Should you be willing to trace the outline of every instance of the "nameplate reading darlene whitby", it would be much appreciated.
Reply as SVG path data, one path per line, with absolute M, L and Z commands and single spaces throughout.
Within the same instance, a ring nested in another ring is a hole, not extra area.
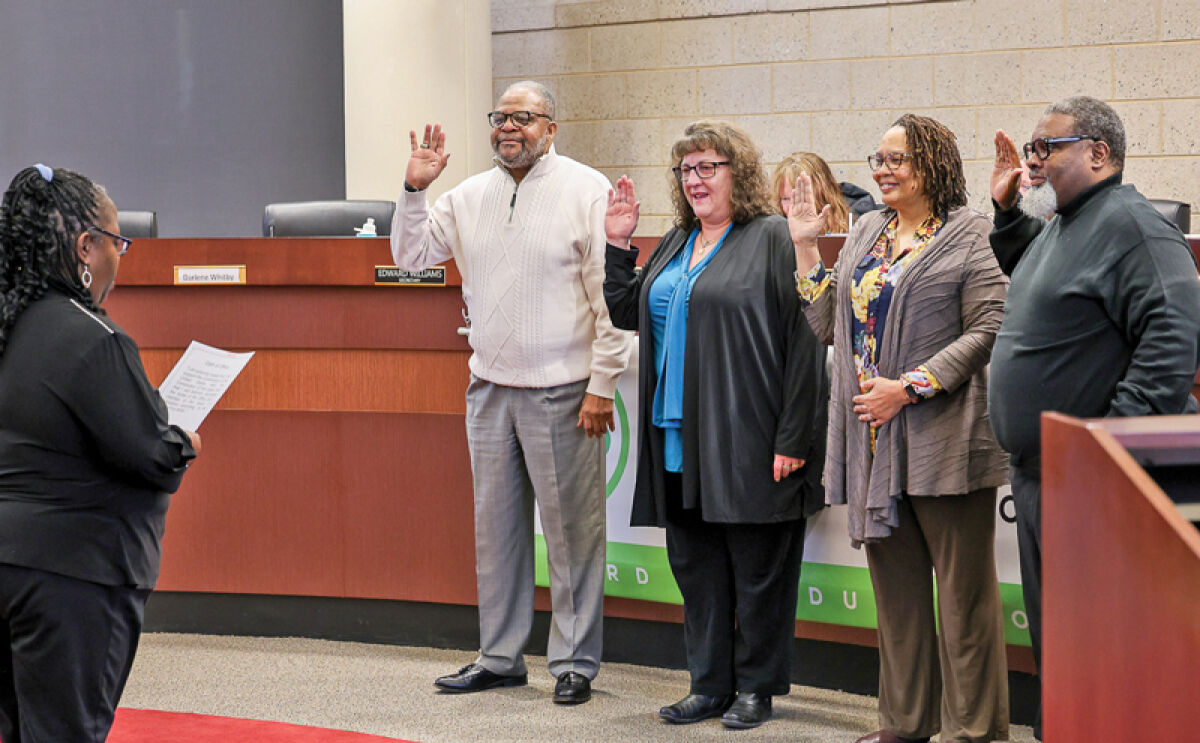
M 221 285 L 246 284 L 246 265 L 227 265 L 225 266 L 175 266 L 174 285 Z
M 446 266 L 434 266 L 418 271 L 405 271 L 393 266 L 375 266 L 375 284 L 380 285 L 444 287 L 446 283 Z

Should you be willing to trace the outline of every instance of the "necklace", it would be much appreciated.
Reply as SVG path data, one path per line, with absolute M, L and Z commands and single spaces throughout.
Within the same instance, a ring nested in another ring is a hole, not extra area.
M 716 242 L 716 239 L 708 239 L 701 236 L 702 242 L 698 250 L 694 251 L 698 256 L 702 256 L 706 254 L 711 246 Z

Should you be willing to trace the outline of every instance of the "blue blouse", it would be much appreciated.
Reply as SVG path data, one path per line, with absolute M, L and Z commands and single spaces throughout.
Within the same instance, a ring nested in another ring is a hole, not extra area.
M 690 295 L 696 280 L 720 249 L 733 224 L 730 224 L 714 247 L 694 268 L 688 270 L 699 229 L 693 230 L 684 247 L 667 264 L 652 283 L 648 291 L 649 311 L 654 353 L 654 359 L 658 382 L 652 409 L 652 423 L 664 431 L 665 470 L 680 473 L 683 464 L 681 435 L 684 361 L 686 350 L 686 330 Z

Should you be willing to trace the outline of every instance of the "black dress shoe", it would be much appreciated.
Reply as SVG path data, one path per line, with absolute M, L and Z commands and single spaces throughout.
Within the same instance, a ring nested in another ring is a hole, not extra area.
M 718 716 L 725 712 L 733 701 L 733 695 L 709 695 L 691 694 L 674 704 L 660 708 L 659 718 L 675 724 L 687 724 Z
M 586 702 L 591 698 L 590 680 L 586 677 L 573 671 L 567 671 L 558 676 L 553 697 L 554 702 L 560 704 L 578 704 Z
M 727 728 L 746 729 L 758 727 L 771 717 L 771 696 L 753 693 L 738 693 L 736 699 L 725 713 L 721 716 L 721 721 Z
M 475 692 L 502 687 L 520 686 L 527 684 L 527 674 L 523 673 L 518 675 L 502 675 L 492 672 L 480 665 L 473 663 L 462 668 L 455 674 L 440 677 L 435 680 L 434 684 L 443 691 L 451 693 L 460 693 Z

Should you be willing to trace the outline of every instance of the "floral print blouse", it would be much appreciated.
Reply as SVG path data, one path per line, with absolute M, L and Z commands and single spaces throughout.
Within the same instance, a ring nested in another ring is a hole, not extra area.
M 854 270 L 851 297 L 853 316 L 851 334 L 857 375 L 860 383 L 878 375 L 879 341 L 883 335 L 895 285 L 907 266 L 923 251 L 945 222 L 943 217 L 933 214 L 921 223 L 914 235 L 911 247 L 892 259 L 899 216 L 893 216 L 870 251 Z M 822 262 L 818 262 L 810 271 L 798 280 L 797 290 L 803 303 L 810 304 L 829 288 L 831 275 Z M 931 397 L 943 388 L 924 364 L 915 369 L 901 374 L 900 381 L 911 386 L 921 397 Z

